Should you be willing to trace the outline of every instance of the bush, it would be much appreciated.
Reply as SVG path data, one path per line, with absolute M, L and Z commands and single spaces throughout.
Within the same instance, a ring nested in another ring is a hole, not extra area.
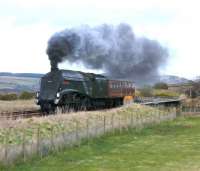
M 168 85 L 167 84 L 163 82 L 158 82 L 160 83 L 156 83 L 154 86 L 155 89 L 168 89 Z
M 35 97 L 35 93 L 25 91 L 23 92 L 19 95 L 19 99 L 24 100 L 26 100 L 31 99 Z
M 0 95 L 0 100 L 10 101 L 13 100 L 17 100 L 18 99 L 17 94 L 13 93 L 10 94 Z
M 147 86 L 143 87 L 145 88 L 140 89 L 140 95 L 144 97 L 152 97 L 153 95 L 153 91 L 151 87 Z
M 176 93 L 178 92 L 175 92 L 167 90 L 154 90 L 154 93 L 153 93 L 155 97 L 163 97 L 168 98 L 179 97 L 180 94 Z

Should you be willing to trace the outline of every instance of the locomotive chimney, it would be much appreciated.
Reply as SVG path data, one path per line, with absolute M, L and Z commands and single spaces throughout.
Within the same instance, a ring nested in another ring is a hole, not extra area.
M 51 60 L 51 71 L 55 71 L 58 70 L 58 63 L 53 60 Z

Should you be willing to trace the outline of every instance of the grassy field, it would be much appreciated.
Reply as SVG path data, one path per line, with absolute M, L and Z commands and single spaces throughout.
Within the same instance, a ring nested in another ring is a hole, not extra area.
M 0 168 L 0 170 L 27 171 L 55 171 L 59 170 L 66 171 L 70 170 L 85 171 L 107 171 L 146 170 L 174 170 L 200 170 L 200 118 L 180 118 L 173 121 L 169 121 L 137 131 L 133 129 L 134 130 L 128 132 L 124 131 L 122 134 L 108 135 L 91 141 L 91 142 L 83 144 L 80 148 L 76 147 L 64 150 L 58 153 L 52 154 L 42 159 L 37 159 L 29 161 L 24 164 L 20 163 L 14 166 L 10 166 L 9 168 Z

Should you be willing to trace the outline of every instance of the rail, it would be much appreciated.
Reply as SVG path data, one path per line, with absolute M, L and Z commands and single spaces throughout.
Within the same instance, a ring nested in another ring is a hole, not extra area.
M 42 116 L 42 113 L 38 110 L 26 110 L 28 111 L 23 111 L 7 112 L 1 112 L 0 115 L 0 119 L 12 119 L 14 120 L 24 118 L 28 118 Z

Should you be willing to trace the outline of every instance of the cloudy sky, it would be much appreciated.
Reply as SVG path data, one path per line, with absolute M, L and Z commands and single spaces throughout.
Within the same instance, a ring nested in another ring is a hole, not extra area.
M 167 66 L 160 71 L 164 74 L 171 74 L 191 78 L 200 75 L 200 69 L 199 65 L 200 59 L 200 47 L 199 43 L 200 37 L 200 13 L 198 0 L 139 0 L 89 0 L 80 1 L 76 0 L 0 0 L 0 59 L 0 72 L 28 72 L 43 73 L 48 72 L 50 67 L 48 58 L 45 52 L 48 40 L 52 34 L 65 28 L 77 27 L 86 24 L 92 26 L 96 26 L 105 23 L 115 25 L 122 23 L 127 23 L 131 25 L 134 31 L 137 36 L 145 36 L 151 39 L 156 39 L 164 46 L 168 47 L 170 56 Z M 78 69 L 84 70 L 84 66 L 70 66 L 66 63 L 61 66 L 70 69 Z

